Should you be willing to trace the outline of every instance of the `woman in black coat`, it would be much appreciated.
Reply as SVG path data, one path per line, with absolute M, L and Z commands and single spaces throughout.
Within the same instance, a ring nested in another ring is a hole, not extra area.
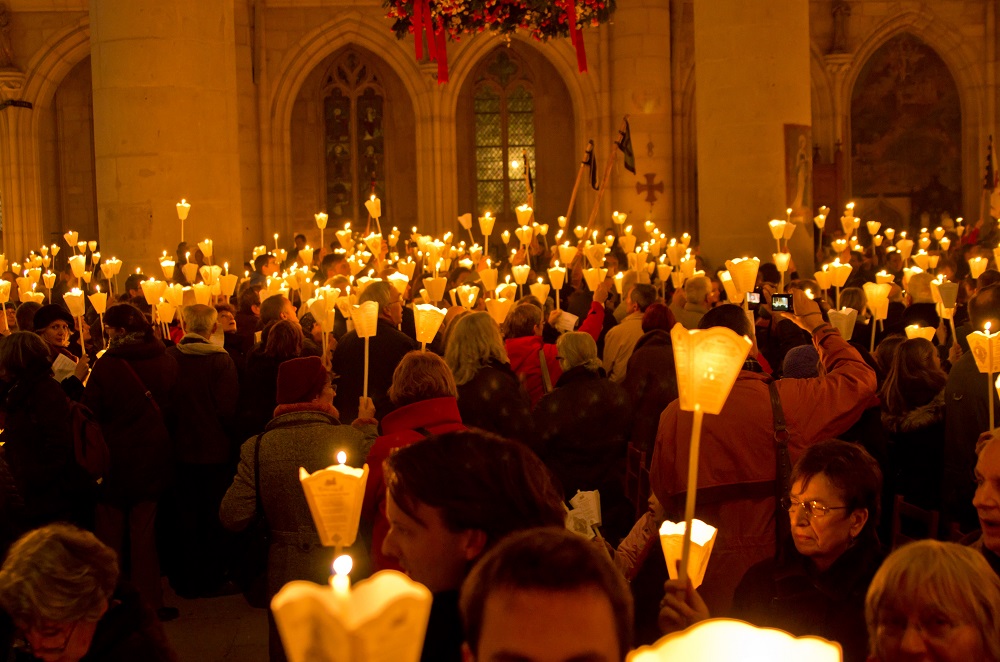
M 487 312 L 478 312 L 465 315 L 455 321 L 449 333 L 445 359 L 455 378 L 458 395 L 458 405 L 462 422 L 469 427 L 475 427 L 526 443 L 532 442 L 532 417 L 528 395 L 511 367 L 498 326 Z
M 171 482 L 174 451 L 165 420 L 169 416 L 170 394 L 175 385 L 178 369 L 176 361 L 166 353 L 164 344 L 154 337 L 153 329 L 140 310 L 131 304 L 117 304 L 107 309 L 104 321 L 110 349 L 95 363 L 81 402 L 93 411 L 100 425 L 110 453 L 111 470 L 101 487 L 97 511 L 96 532 L 103 542 L 117 551 L 126 567 L 131 567 L 131 580 L 145 600 L 156 609 L 162 608 L 159 561 L 154 532 L 158 500 Z M 122 550 L 127 533 L 131 550 Z
M 579 491 L 599 490 L 605 538 L 614 539 L 626 535 L 634 522 L 634 509 L 624 493 L 624 477 L 627 446 L 630 432 L 631 408 L 625 389 L 607 379 L 597 355 L 596 343 L 588 333 L 570 332 L 560 337 L 557 343 L 558 359 L 564 371 L 552 392 L 542 397 L 535 408 L 534 417 L 538 452 L 564 490 L 566 499 L 570 499 Z
M 22 507 L 14 514 L 19 528 L 24 531 L 55 521 L 68 521 L 83 527 L 92 527 L 95 501 L 95 485 L 76 461 L 69 403 L 65 392 L 53 378 L 49 360 L 49 349 L 41 338 L 31 332 L 15 332 L 0 343 L 0 374 L 9 387 L 4 404 L 5 420 L 0 440 Z
M 241 441 L 261 433 L 270 420 L 277 403 L 277 378 L 280 365 L 287 360 L 299 357 L 302 353 L 304 338 L 301 327 L 289 320 L 280 320 L 267 327 L 262 334 L 261 342 L 250 353 L 247 358 L 246 369 L 240 385 L 240 394 L 237 407 L 237 436 Z
M 642 318 L 643 335 L 638 341 L 627 365 L 626 376 L 622 384 L 634 407 L 634 415 L 630 440 L 632 446 L 647 454 L 651 458 L 660 416 L 664 409 L 678 397 L 678 390 L 670 330 L 675 323 L 673 315 L 665 304 L 655 303 L 648 307 Z
M 747 571 L 736 589 L 731 616 L 759 626 L 780 629 L 797 636 L 818 636 L 841 644 L 844 662 L 865 662 L 868 653 L 864 598 L 883 557 L 876 532 L 880 511 L 881 472 L 876 461 L 859 445 L 837 440 L 821 442 L 807 449 L 792 470 L 790 495 L 781 504 L 788 513 L 791 535 L 778 558 L 759 562 Z M 666 594 L 661 604 L 660 623 L 662 630 L 680 629 L 710 616 L 696 591 L 687 591 L 687 601 L 682 601 L 684 580 L 672 580 L 666 583 Z

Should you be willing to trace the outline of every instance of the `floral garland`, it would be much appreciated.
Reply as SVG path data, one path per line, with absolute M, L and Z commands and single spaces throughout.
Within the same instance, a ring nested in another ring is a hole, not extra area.
M 388 18 L 394 19 L 393 30 L 399 40 L 414 33 L 417 59 L 423 59 L 423 37 L 426 32 L 429 54 L 439 65 L 438 78 L 440 83 L 447 81 L 447 68 L 445 48 L 445 37 L 458 42 L 464 35 L 473 35 L 488 31 L 503 37 L 519 30 L 526 32 L 533 38 L 542 42 L 559 37 L 570 37 L 577 52 L 578 67 L 581 72 L 587 71 L 586 58 L 581 29 L 589 25 L 595 27 L 610 20 L 616 5 L 616 0 L 384 0 Z

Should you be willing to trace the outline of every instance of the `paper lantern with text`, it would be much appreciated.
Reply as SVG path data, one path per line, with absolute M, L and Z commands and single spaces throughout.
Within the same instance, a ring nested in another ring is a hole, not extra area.
M 382 235 L 379 233 L 372 233 L 365 237 L 364 236 L 364 241 L 373 255 L 375 256 L 376 260 L 380 259 L 382 247 Z
M 693 588 L 697 589 L 703 581 L 717 533 L 717 529 L 695 518 L 692 523 L 691 542 L 691 558 L 688 565 L 689 569 L 688 575 L 692 583 Z M 681 561 L 682 547 L 685 530 L 685 522 L 664 521 L 659 530 L 659 536 L 668 571 L 669 577 L 674 580 L 678 579 L 677 562 Z
M 671 330 L 679 396 L 679 405 L 683 411 L 694 411 L 697 405 L 703 413 L 719 414 L 752 346 L 751 340 L 725 328 L 719 327 L 703 330 L 687 330 L 678 324 Z
M 199 271 L 202 277 L 204 284 L 211 286 L 221 277 L 222 269 L 221 267 L 214 265 L 207 265 L 200 268 Z
M 321 543 L 328 547 L 346 547 L 352 545 L 357 537 L 362 504 L 369 471 L 367 463 L 361 468 L 354 468 L 342 463 L 311 473 L 300 466 L 299 477 Z M 344 453 L 338 459 L 346 458 Z
M 842 337 L 847 341 L 851 340 L 859 311 L 849 308 L 843 308 L 839 310 L 830 310 L 828 313 L 828 318 L 832 326 L 836 328 Z
M 719 618 L 702 621 L 682 631 L 666 635 L 651 646 L 639 647 L 627 655 L 626 662 L 668 662 L 685 661 L 728 662 L 732 661 L 775 662 L 842 662 L 842 652 L 839 644 L 814 636 L 796 637 L 781 630 L 758 627 L 743 621 Z
M 603 244 L 590 245 L 584 249 L 584 254 L 592 268 L 599 268 L 603 265 L 605 257 L 608 251 L 607 247 Z
M 429 304 L 415 304 L 414 309 L 414 320 L 416 331 L 416 337 L 417 341 L 425 344 L 433 342 L 448 311 Z

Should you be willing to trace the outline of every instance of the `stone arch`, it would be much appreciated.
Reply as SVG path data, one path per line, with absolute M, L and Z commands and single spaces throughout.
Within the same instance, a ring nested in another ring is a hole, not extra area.
M 336 18 L 309 32 L 290 47 L 276 70 L 270 94 L 264 95 L 261 102 L 263 185 L 264 224 L 286 233 L 292 226 L 290 199 L 291 183 L 291 159 L 290 124 L 294 103 L 306 78 L 327 56 L 349 45 L 355 45 L 377 54 L 388 67 L 401 79 L 413 106 L 418 130 L 416 134 L 418 166 L 417 177 L 418 199 L 418 218 L 425 223 L 434 217 L 433 169 L 425 160 L 433 147 L 434 135 L 420 129 L 420 119 L 433 116 L 433 102 L 429 94 L 431 79 L 425 75 L 415 60 L 394 37 L 383 21 L 376 20 L 372 15 L 350 10 L 339 14 Z M 416 82 L 424 78 L 428 83 L 422 87 Z
M 0 153 L 0 194 L 3 198 L 5 211 L 4 248 L 8 254 L 23 255 L 42 242 L 41 183 L 39 168 L 39 114 L 27 109 L 11 108 L 0 129 L 7 138 L 4 150 Z M 18 96 L 38 108 L 50 105 L 56 90 L 66 75 L 90 53 L 90 31 L 89 16 L 85 16 L 55 33 L 36 53 L 25 67 L 24 83 Z
M 980 150 L 984 104 L 975 65 L 975 58 L 961 39 L 961 32 L 943 21 L 927 9 L 919 11 L 905 11 L 889 18 L 872 31 L 855 51 L 853 63 L 843 78 L 840 89 L 835 90 L 844 108 L 849 108 L 851 97 L 861 71 L 870 58 L 890 39 L 902 33 L 910 33 L 934 50 L 944 62 L 957 85 L 962 117 L 962 169 L 963 207 L 970 212 L 978 209 Z M 845 156 L 845 179 L 848 184 L 851 180 L 850 145 Z M 850 113 L 844 112 L 843 136 L 851 136 Z

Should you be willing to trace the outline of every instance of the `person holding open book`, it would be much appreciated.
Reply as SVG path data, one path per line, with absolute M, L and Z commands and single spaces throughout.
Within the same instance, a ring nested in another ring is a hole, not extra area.
M 67 395 L 74 400 L 80 400 L 84 390 L 83 381 L 87 376 L 89 369 L 88 359 L 83 357 L 78 358 L 69 350 L 70 338 L 75 329 L 75 321 L 66 308 L 55 304 L 50 304 L 41 307 L 36 313 L 33 319 L 34 330 L 45 342 L 49 350 L 49 358 L 55 378 L 62 386 Z

